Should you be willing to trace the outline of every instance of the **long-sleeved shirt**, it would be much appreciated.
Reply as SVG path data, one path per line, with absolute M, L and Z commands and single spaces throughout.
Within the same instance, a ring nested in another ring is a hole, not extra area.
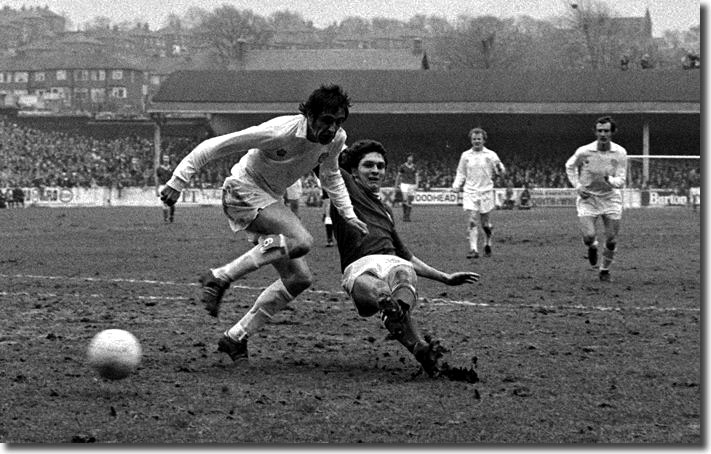
M 627 160 L 627 154 L 626 149 L 611 141 L 609 151 L 601 151 L 597 149 L 597 140 L 589 144 L 579 147 L 575 152 L 566 162 L 565 167 L 568 180 L 574 188 L 582 187 L 589 193 L 596 196 L 603 196 L 608 195 L 624 187 L 626 182 Z M 607 182 L 604 181 L 607 175 Z
M 332 203 L 346 219 L 356 218 L 338 167 L 338 157 L 346 142 L 346 132 L 342 129 L 338 130 L 331 144 L 323 145 L 307 140 L 307 117 L 299 115 L 277 117 L 256 126 L 205 140 L 192 150 L 179 164 L 167 184 L 177 190 L 184 189 L 191 177 L 210 161 L 232 155 L 243 156 L 232 168 L 231 175 L 225 180 L 248 178 L 276 199 L 281 199 L 287 188 L 308 172 L 319 165 L 319 178 L 324 189 L 328 193 Z
M 396 255 L 406 260 L 412 260 L 412 254 L 401 240 L 395 228 L 394 219 L 391 209 L 383 203 L 381 199 L 359 183 L 349 174 L 343 170 L 343 178 L 353 203 L 354 209 L 359 219 L 367 224 L 369 233 L 365 236 L 344 221 L 332 206 L 331 215 L 334 225 L 334 231 L 341 260 L 341 271 L 353 262 L 368 255 L 377 254 Z
M 467 150 L 462 153 L 459 161 L 455 178 L 452 185 L 453 189 L 458 190 L 463 188 L 464 192 L 471 193 L 480 193 L 490 191 L 494 188 L 493 178 L 496 174 L 505 172 L 505 168 L 498 156 L 493 150 L 483 147 L 482 151 Z

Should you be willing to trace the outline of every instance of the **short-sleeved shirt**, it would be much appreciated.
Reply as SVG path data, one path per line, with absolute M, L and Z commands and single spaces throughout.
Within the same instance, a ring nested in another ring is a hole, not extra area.
M 341 260 L 341 266 L 342 272 L 350 264 L 363 257 L 374 254 L 396 255 L 408 261 L 412 259 L 412 254 L 401 240 L 395 228 L 393 213 L 390 208 L 383 203 L 381 199 L 356 181 L 353 176 L 341 169 L 342 176 L 353 205 L 355 213 L 359 219 L 367 224 L 369 233 L 364 236 L 354 228 L 348 225 L 345 220 L 334 207 L 330 208 L 334 227 L 334 231 Z

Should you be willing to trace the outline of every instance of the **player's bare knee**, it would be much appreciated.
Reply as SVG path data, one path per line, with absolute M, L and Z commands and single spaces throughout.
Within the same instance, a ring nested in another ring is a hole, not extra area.
M 354 304 L 359 316 L 364 317 L 370 317 L 376 314 L 380 310 L 379 306 L 376 301 L 369 299 L 354 299 Z
M 589 235 L 585 234 L 587 235 L 583 235 L 583 241 L 586 246 L 592 246 L 595 242 L 595 235 Z
M 355 281 L 351 293 L 351 297 L 357 310 L 359 315 L 363 317 L 369 317 L 377 313 L 380 309 L 379 300 L 389 294 L 389 290 L 386 284 L 380 280 L 370 279 L 366 276 L 362 276 Z
M 403 305 L 405 310 L 412 309 L 415 307 L 417 300 L 417 292 L 415 286 L 417 282 L 417 276 L 413 268 L 409 267 L 395 267 L 390 273 L 387 280 L 391 290 L 391 295 L 394 300 Z
M 286 288 L 291 294 L 295 296 L 301 293 L 310 287 L 313 281 L 313 275 L 310 270 L 302 270 L 296 273 L 295 273 L 288 277 L 282 279 Z
M 313 238 L 311 234 L 307 232 L 303 232 L 298 235 L 290 237 L 289 240 L 289 257 L 293 259 L 301 257 L 307 254 L 312 249 L 313 245 Z

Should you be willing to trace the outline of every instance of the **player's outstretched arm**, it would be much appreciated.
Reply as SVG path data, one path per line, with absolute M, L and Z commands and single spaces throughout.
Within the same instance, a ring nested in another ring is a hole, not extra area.
M 479 273 L 464 271 L 465 272 L 445 273 L 431 266 L 414 256 L 410 260 L 417 275 L 441 282 L 447 285 L 453 286 L 468 283 L 474 283 L 478 281 L 480 277 Z
M 450 286 L 461 285 L 467 283 L 474 283 L 478 281 L 481 276 L 477 273 L 464 271 L 462 272 L 457 272 L 449 274 L 445 274 L 446 280 L 442 282 Z

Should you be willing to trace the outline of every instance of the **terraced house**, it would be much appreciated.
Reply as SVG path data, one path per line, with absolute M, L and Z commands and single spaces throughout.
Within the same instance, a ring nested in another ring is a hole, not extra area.
M 144 110 L 148 88 L 148 77 L 144 66 L 135 59 L 92 53 L 71 53 L 67 54 L 54 54 L 29 58 L 0 60 L 0 104 L 16 103 L 21 106 L 31 106 L 37 110 L 55 113 L 70 112 L 94 113 L 104 111 L 138 113 Z

